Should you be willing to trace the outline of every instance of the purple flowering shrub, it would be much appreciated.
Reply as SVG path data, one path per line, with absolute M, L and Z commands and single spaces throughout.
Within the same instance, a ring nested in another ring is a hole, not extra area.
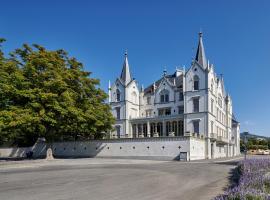
M 244 161 L 240 161 L 234 172 L 233 177 L 237 179 L 234 184 L 226 190 L 224 195 L 220 195 L 213 200 L 270 200 L 270 159 L 249 159 Z

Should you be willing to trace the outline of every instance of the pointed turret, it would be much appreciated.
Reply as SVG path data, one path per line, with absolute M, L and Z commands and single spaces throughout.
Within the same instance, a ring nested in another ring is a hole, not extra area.
M 124 62 L 120 78 L 123 82 L 125 86 L 126 85 L 132 80 L 129 68 L 128 59 L 127 53 L 126 51 L 125 56 Z
M 197 50 L 195 59 L 204 69 L 207 68 L 207 60 L 205 54 L 203 43 L 202 36 L 202 32 L 200 32 L 199 35 L 199 41 Z

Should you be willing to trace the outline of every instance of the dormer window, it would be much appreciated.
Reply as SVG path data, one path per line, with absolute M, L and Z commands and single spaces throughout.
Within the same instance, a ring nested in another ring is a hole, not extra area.
M 193 89 L 195 90 L 199 90 L 199 78 L 196 74 L 193 79 L 193 87 L 194 85 Z
M 169 91 L 164 89 L 164 91 L 163 89 L 160 93 L 160 101 L 161 103 L 165 103 L 169 102 Z
M 116 100 L 118 103 L 121 99 L 120 96 L 121 98 L 121 94 L 118 88 L 116 91 Z

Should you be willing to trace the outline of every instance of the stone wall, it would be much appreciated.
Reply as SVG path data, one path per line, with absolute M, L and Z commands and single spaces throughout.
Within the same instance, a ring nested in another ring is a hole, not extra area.
M 205 143 L 204 139 L 202 139 L 191 137 L 161 137 L 159 138 L 125 138 L 121 139 L 99 140 L 87 141 L 65 142 L 60 142 L 54 143 L 50 145 L 53 151 L 53 155 L 56 157 L 99 157 L 130 158 L 147 159 L 170 160 L 178 160 L 179 158 L 180 152 L 186 153 L 187 157 L 187 160 L 205 159 Z M 46 153 L 46 143 L 38 143 L 31 147 L 26 150 L 32 150 L 34 153 L 34 157 L 45 157 Z M 25 157 L 25 153 L 20 155 Z
M 19 158 L 26 157 L 26 153 L 31 150 L 31 147 L 28 147 L 24 148 L 0 148 L 0 158 Z

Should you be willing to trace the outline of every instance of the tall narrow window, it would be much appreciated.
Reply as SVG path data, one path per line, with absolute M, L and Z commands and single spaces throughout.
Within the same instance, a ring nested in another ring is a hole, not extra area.
M 165 94 L 165 102 L 169 102 L 169 95 L 167 94 Z
M 121 93 L 120 92 L 118 88 L 116 91 L 116 101 L 119 102 L 120 100 Z
M 194 84 L 194 88 L 192 89 L 197 90 L 199 90 L 199 78 L 196 74 L 193 79 L 195 80 L 193 80 Z
M 211 121 L 211 133 L 214 133 L 214 123 L 215 122 Z
M 171 115 L 171 108 L 167 108 L 166 110 L 165 108 L 165 115 Z
M 120 107 L 117 107 L 116 110 L 116 117 L 119 121 L 120 117 Z
M 165 99 L 163 94 L 161 94 L 160 97 L 160 102 L 163 103 L 166 101 L 163 99 Z
M 184 98 L 183 93 L 181 90 L 179 93 L 179 101 L 183 101 Z
M 169 91 L 165 89 L 163 89 L 160 93 L 160 101 L 161 103 L 165 103 L 169 102 Z
M 193 127 L 194 133 L 199 133 L 199 120 L 195 120 L 194 122 L 193 120 Z
M 214 111 L 214 101 L 215 100 L 211 99 L 211 111 L 212 115 Z
M 184 112 L 184 106 L 179 106 L 178 109 L 178 114 L 183 114 Z
M 193 112 L 199 112 L 199 98 L 193 98 Z

